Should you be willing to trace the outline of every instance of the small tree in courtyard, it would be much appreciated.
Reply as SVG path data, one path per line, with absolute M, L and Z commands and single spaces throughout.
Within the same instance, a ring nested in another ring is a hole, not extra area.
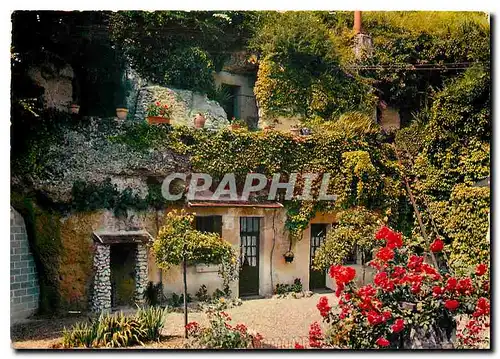
M 237 274 L 236 268 L 237 264 L 236 255 L 229 242 L 225 241 L 216 233 L 211 233 L 196 231 L 193 225 L 194 215 L 181 210 L 168 213 L 166 220 L 166 225 L 160 229 L 158 235 L 153 244 L 153 251 L 155 255 L 155 260 L 158 266 L 163 269 L 167 269 L 178 264 L 183 266 L 184 298 L 184 310 L 185 328 L 188 323 L 187 314 L 187 278 L 186 271 L 188 265 L 201 264 L 220 264 L 220 269 L 219 273 L 224 280 L 224 285 L 227 285 Z M 187 329 L 185 329 L 185 334 L 187 338 Z

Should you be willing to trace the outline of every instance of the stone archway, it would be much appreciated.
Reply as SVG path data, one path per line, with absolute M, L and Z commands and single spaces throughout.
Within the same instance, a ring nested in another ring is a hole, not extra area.
M 120 231 L 118 232 L 94 232 L 93 236 L 95 248 L 94 263 L 94 274 L 93 291 L 91 307 L 93 312 L 110 311 L 112 306 L 111 299 L 112 294 L 111 281 L 111 245 L 130 244 L 136 244 L 135 255 L 135 284 L 134 301 L 138 304 L 143 304 L 144 300 L 144 293 L 146 289 L 148 281 L 148 268 L 147 245 L 153 238 L 147 231 Z

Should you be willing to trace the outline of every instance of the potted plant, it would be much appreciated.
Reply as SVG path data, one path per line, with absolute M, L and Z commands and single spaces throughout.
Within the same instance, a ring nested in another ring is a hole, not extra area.
M 232 130 L 241 129 L 242 127 L 246 125 L 246 124 L 243 120 L 239 120 L 234 117 L 233 117 L 230 122 L 230 129 Z
M 80 106 L 75 103 L 71 103 L 69 107 L 70 113 L 73 114 L 78 114 L 79 112 Z
M 294 253 L 290 250 L 288 251 L 283 255 L 285 259 L 286 264 L 287 263 L 291 263 L 293 261 L 294 257 Z
M 297 125 L 293 125 L 290 129 L 290 132 L 295 136 L 299 136 L 300 134 L 300 129 Z
M 205 116 L 202 115 L 204 114 L 198 113 L 197 113 L 194 119 L 194 124 L 195 128 L 204 128 L 204 127 L 206 120 Z
M 118 106 L 116 109 L 116 115 L 118 119 L 122 120 L 126 119 L 126 118 L 128 114 L 128 109 L 125 107 L 127 106 Z
M 170 124 L 171 108 L 168 104 L 163 104 L 159 101 L 157 101 L 149 105 L 147 109 L 147 120 L 149 124 Z

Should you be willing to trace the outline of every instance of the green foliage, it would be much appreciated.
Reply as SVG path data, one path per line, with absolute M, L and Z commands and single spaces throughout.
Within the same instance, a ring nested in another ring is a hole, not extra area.
M 137 320 L 143 325 L 145 330 L 144 339 L 146 341 L 158 341 L 161 335 L 161 331 L 164 327 L 166 316 L 167 310 L 162 308 L 153 306 L 148 308 L 139 308 L 136 314 Z
M 315 269 L 322 270 L 327 269 L 334 265 L 343 264 L 346 258 L 355 251 L 363 254 L 365 261 L 371 257 L 371 253 L 376 244 L 374 237 L 376 232 L 380 227 L 382 220 L 381 215 L 362 207 L 356 207 L 338 213 L 338 223 L 332 226 L 332 230 L 328 231 L 326 238 L 320 248 L 316 251 L 313 265 Z
M 401 149 L 407 148 L 414 158 L 414 165 L 409 167 L 408 174 L 416 179 L 412 185 L 415 196 L 420 203 L 427 202 L 429 209 L 423 213 L 424 220 L 432 235 L 444 236 L 445 240 L 451 244 L 449 254 L 451 267 L 460 272 L 465 272 L 475 264 L 487 260 L 489 247 L 486 238 L 490 200 L 489 188 L 471 188 L 474 183 L 490 174 L 490 152 L 491 130 L 490 107 L 490 77 L 488 71 L 480 67 L 474 67 L 455 80 L 451 82 L 441 91 L 436 94 L 432 106 L 418 115 L 429 119 L 398 134 L 396 140 Z M 432 225 L 430 213 L 439 233 Z
M 112 315 L 107 313 L 101 313 L 99 317 L 87 323 L 78 323 L 69 330 L 65 328 L 63 332 L 63 348 L 83 347 L 90 348 L 109 347 L 113 348 L 140 345 L 144 345 L 144 342 L 157 341 L 160 337 L 160 332 L 164 325 L 166 310 L 156 307 L 151 307 L 146 309 L 139 309 L 134 316 L 127 316 L 120 312 Z
M 214 87 L 212 71 L 219 71 L 225 59 L 232 49 L 241 49 L 251 32 L 251 23 L 254 16 L 254 12 L 222 11 L 156 11 L 152 12 L 142 11 L 118 11 L 111 16 L 111 34 L 117 46 L 121 48 L 130 60 L 133 68 L 144 78 L 154 83 L 162 85 L 168 85 L 179 88 L 204 92 L 213 91 Z M 221 52 L 221 48 L 228 52 Z
M 129 187 L 120 192 L 115 185 L 111 183 L 111 179 L 107 178 L 106 180 L 100 183 L 88 183 L 81 181 L 77 181 L 73 184 L 72 193 L 72 206 L 75 211 L 90 211 L 100 209 L 113 209 L 116 217 L 126 216 L 127 209 L 145 210 L 150 207 L 158 209 L 165 208 L 168 203 L 161 194 L 161 184 L 148 184 L 148 193 L 143 199 Z
M 363 65 L 376 66 L 376 70 L 362 70 L 359 75 L 376 80 L 376 87 L 382 91 L 384 100 L 407 111 L 416 110 L 429 99 L 432 90 L 442 88 L 446 79 L 453 78 L 463 73 L 462 64 L 472 62 L 482 62 L 489 65 L 490 49 L 490 29 L 485 13 L 443 12 L 417 12 L 363 12 L 363 27 L 373 38 L 373 56 L 361 61 Z M 436 65 L 439 70 L 415 70 L 413 66 L 425 66 L 430 64 Z
M 226 312 L 210 309 L 206 311 L 209 322 L 209 326 L 205 328 L 201 328 L 198 323 L 192 322 L 187 325 L 189 334 L 192 339 L 187 346 L 191 348 L 214 349 L 245 349 L 255 347 L 255 344 L 259 345 L 262 338 L 258 333 L 254 334 L 250 333 L 245 325 L 239 324 L 233 327 L 230 323 L 231 319 Z
M 236 273 L 236 256 L 230 243 L 224 240 L 216 233 L 201 232 L 193 229 L 194 216 L 183 211 L 171 211 L 167 215 L 166 225 L 161 228 L 152 246 L 155 256 L 155 261 L 160 268 L 168 269 L 171 265 L 181 265 L 185 259 L 189 265 L 201 263 L 208 264 L 226 264 L 226 266 L 221 266 L 220 275 L 227 281 L 232 279 Z
M 195 295 L 198 301 L 204 302 L 209 300 L 210 297 L 209 297 L 206 285 L 202 284 L 199 289 L 196 293 Z
M 282 295 L 288 293 L 298 293 L 302 292 L 303 288 L 300 278 L 295 278 L 293 284 L 288 284 L 278 283 L 276 286 L 275 290 L 275 294 Z
M 163 285 L 161 282 L 157 283 L 156 284 L 151 281 L 149 281 L 145 291 L 144 294 L 144 300 L 145 298 L 147 304 L 151 306 L 157 306 L 164 302 L 164 298 L 163 289 Z
M 468 274 L 478 263 L 488 263 L 490 258 L 490 242 L 487 236 L 489 225 L 490 199 L 490 188 L 481 188 L 469 187 L 463 184 L 457 184 L 452 191 L 449 201 L 436 201 L 431 203 L 429 208 L 439 227 L 444 235 L 451 240 L 451 245 L 449 249 L 449 263 L 456 272 L 463 274 Z
M 180 295 L 177 294 L 173 292 L 171 297 L 167 299 L 167 302 L 168 306 L 173 307 L 180 307 L 183 305 L 184 301 L 184 294 L 181 293 Z M 186 298 L 187 303 L 189 303 L 193 300 L 188 292 Z
M 260 108 L 272 115 L 301 115 L 308 117 L 315 115 L 328 119 L 347 111 L 359 109 L 367 111 L 373 103 L 371 88 L 359 82 L 350 74 L 343 71 L 340 65 L 339 50 L 335 39 L 327 27 L 315 13 L 290 11 L 282 13 L 274 12 L 265 14 L 250 45 L 261 54 L 255 92 Z

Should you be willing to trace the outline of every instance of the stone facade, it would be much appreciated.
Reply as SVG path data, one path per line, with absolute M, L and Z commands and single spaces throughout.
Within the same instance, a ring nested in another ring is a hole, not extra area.
M 146 289 L 148 282 L 148 263 L 147 246 L 139 244 L 136 249 L 136 257 L 135 267 L 136 265 L 135 274 L 135 287 L 136 285 L 135 294 L 135 302 L 138 304 L 144 304 L 144 293 Z
M 110 245 L 96 244 L 94 256 L 94 277 L 92 303 L 92 310 L 96 312 L 110 310 L 111 308 L 111 281 L 110 258 Z
M 192 91 L 169 88 L 158 86 L 146 86 L 139 89 L 137 97 L 137 104 L 134 117 L 136 121 L 144 121 L 147 115 L 147 107 L 151 104 L 159 101 L 170 106 L 171 110 L 171 125 L 181 125 L 194 126 L 194 118 L 198 113 L 203 114 L 206 120 L 205 128 L 215 130 L 220 129 L 229 125 L 225 111 L 217 102 L 208 99 L 207 96 Z
M 20 214 L 11 207 L 10 212 L 11 219 L 10 250 L 10 310 L 10 314 L 11 322 L 15 322 L 26 318 L 35 313 L 39 306 L 39 287 L 36 269 L 34 259 L 30 250 L 24 220 Z
M 74 76 L 73 70 L 69 64 L 61 68 L 57 68 L 54 64 L 47 63 L 38 67 L 34 67 L 29 70 L 28 74 L 35 83 L 44 88 L 43 99 L 43 103 L 46 108 L 53 108 L 64 112 L 68 112 L 69 105 L 71 104 L 73 96 L 73 85 L 72 83 Z

